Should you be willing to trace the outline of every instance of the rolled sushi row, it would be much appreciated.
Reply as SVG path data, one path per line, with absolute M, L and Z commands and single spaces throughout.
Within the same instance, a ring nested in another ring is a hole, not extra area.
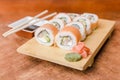
M 86 35 L 87 36 L 92 33 L 92 32 L 97 26 L 98 20 L 98 16 L 96 14 L 86 13 L 79 15 L 80 14 L 70 13 L 60 13 L 58 14 L 52 19 L 48 21 L 49 22 L 45 24 L 38 29 L 36 30 L 35 35 L 36 40 L 41 44 L 47 46 L 51 46 L 55 44 L 59 47 L 63 49 L 70 50 L 76 45 L 79 43 L 77 42 L 84 41 L 86 39 Z

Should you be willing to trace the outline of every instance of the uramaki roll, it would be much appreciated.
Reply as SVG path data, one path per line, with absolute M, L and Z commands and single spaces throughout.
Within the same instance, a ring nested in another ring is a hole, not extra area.
M 92 25 L 90 26 L 92 26 L 92 30 L 96 29 L 98 25 L 98 19 L 99 19 L 97 15 L 96 14 L 88 13 L 83 13 L 81 16 L 85 17 L 89 19 Z
M 68 17 L 69 15 L 72 20 L 75 18 L 81 16 L 79 14 L 75 13 L 67 13 Z
M 65 25 L 63 21 L 60 19 L 53 19 L 49 21 L 49 23 L 54 25 L 58 30 L 61 30 L 64 26 Z
M 85 28 L 83 24 L 79 22 L 72 22 L 66 25 L 67 26 L 69 27 L 70 26 L 76 27 L 79 31 L 81 35 L 81 41 L 85 40 L 86 36 L 86 32 Z
M 76 21 L 81 23 L 85 26 L 86 32 L 87 36 L 88 35 L 92 32 L 92 28 L 90 20 L 85 17 L 84 17 L 78 16 L 80 17 L 76 17 L 73 21 Z
M 52 46 L 54 43 L 54 39 L 56 35 L 58 32 L 57 28 L 53 25 L 51 24 L 45 24 L 39 28 L 35 31 L 35 39 L 41 44 L 47 46 Z
M 74 47 L 73 46 L 77 45 L 77 43 L 81 40 L 81 36 L 78 29 L 75 27 L 71 26 L 67 27 L 69 26 L 65 27 L 57 34 L 55 38 L 55 43 L 56 41 L 57 46 L 63 49 L 70 50 Z
M 71 23 L 71 18 L 65 13 L 60 13 L 53 18 L 58 19 L 62 19 L 60 20 L 64 21 L 65 24 L 69 23 L 70 21 Z

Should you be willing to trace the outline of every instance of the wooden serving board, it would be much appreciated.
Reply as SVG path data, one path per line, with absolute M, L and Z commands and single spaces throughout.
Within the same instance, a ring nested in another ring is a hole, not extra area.
M 111 34 L 114 28 L 115 21 L 106 20 L 102 19 L 100 19 L 98 23 L 98 27 L 95 31 L 94 30 L 92 34 L 87 37 L 85 41 L 84 41 L 86 46 L 89 48 L 90 48 L 91 53 L 88 57 L 81 60 L 77 62 L 69 62 L 64 59 L 65 54 L 71 51 L 68 51 L 61 49 L 57 47 L 49 47 L 40 45 L 35 39 L 36 38 L 33 38 L 21 46 L 17 49 L 17 52 L 27 55 L 41 59 L 49 61 L 55 63 L 69 67 L 80 70 L 84 70 L 88 67 L 91 66 L 94 61 L 94 58 L 97 53 L 100 49 L 104 43 Z

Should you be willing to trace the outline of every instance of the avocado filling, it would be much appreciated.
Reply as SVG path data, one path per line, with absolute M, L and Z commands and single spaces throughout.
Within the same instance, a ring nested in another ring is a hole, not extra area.
M 71 37 L 69 36 L 61 36 L 61 45 L 66 46 L 72 46 L 73 42 Z
M 50 40 L 48 32 L 45 30 L 44 30 L 40 32 L 38 36 L 40 41 L 44 42 L 45 43 L 51 42 L 50 41 Z

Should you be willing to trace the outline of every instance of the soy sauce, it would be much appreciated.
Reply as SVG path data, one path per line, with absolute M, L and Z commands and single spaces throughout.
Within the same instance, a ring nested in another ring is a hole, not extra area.
M 40 26 L 35 25 L 31 25 L 26 28 L 23 30 L 33 31 L 39 27 Z

